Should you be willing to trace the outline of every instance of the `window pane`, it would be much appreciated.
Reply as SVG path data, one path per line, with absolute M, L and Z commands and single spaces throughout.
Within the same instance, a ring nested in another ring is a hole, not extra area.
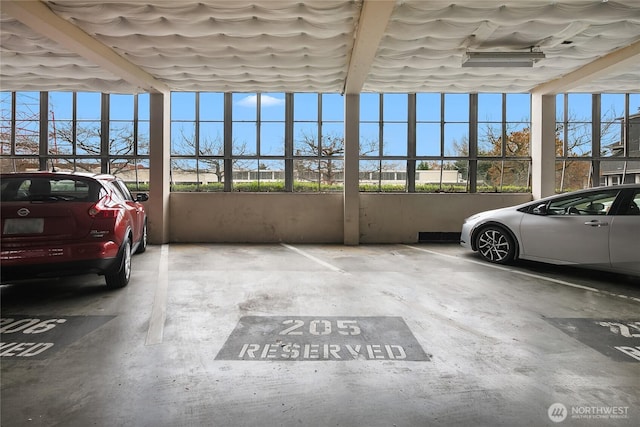
M 267 93 L 265 94 L 261 94 L 261 121 L 280 121 L 284 122 L 285 118 L 285 96 L 281 93 L 275 93 L 271 94 Z
M 344 157 L 344 127 L 342 123 L 329 123 L 322 126 L 322 136 L 323 147 L 322 156 L 333 156 Z
M 189 92 L 171 92 L 171 120 L 195 121 L 195 112 L 196 108 L 195 97 L 196 99 L 195 93 Z
M 99 155 L 101 151 L 101 140 L 100 136 L 101 122 L 79 121 L 76 126 L 76 154 L 81 155 Z
M 284 164 L 284 160 L 268 160 L 260 159 L 257 177 L 258 185 L 258 191 L 265 192 L 280 192 L 285 190 L 284 181 L 285 181 Z
M 224 191 L 224 163 L 223 159 L 204 159 L 200 158 L 198 162 L 198 174 L 200 183 L 199 186 L 198 191 L 209 192 L 219 192 Z
M 330 121 L 335 121 L 344 122 L 344 96 L 337 94 L 322 94 L 322 118 L 323 122 Z
M 505 155 L 508 157 L 530 157 L 530 127 L 528 123 L 523 123 L 521 124 L 514 124 L 509 127 L 507 134 L 507 144 L 505 148 Z
M 625 98 L 624 94 L 601 94 L 601 126 L 600 130 L 601 136 L 600 151 L 601 155 L 606 156 L 617 155 L 622 152 L 623 146 L 623 121 L 625 106 Z
M 407 156 L 407 123 L 398 124 L 400 123 L 385 123 L 383 129 L 384 133 L 383 138 L 383 153 L 387 156 Z
M 73 119 L 73 93 L 69 92 L 49 92 L 49 108 L 50 113 L 49 121 L 65 120 L 69 120 Z
M 445 94 L 445 122 L 469 122 L 469 94 Z
M 502 123 L 502 94 L 478 94 L 478 122 L 493 122 Z
M 441 128 L 440 123 L 428 123 L 426 124 L 417 124 L 416 131 L 416 152 L 417 156 L 441 156 L 441 134 L 440 136 Z
M 556 161 L 556 192 L 568 192 L 590 187 L 591 177 L 591 162 L 572 159 L 565 161 Z
M 592 147 L 592 128 L 590 123 L 583 123 L 575 122 L 573 123 L 569 123 L 568 128 L 568 151 L 567 156 L 583 157 L 591 155 Z
M 493 157 L 498 156 L 502 156 L 502 124 L 479 123 L 478 136 L 478 157 L 489 156 Z
M 138 136 L 137 154 L 142 155 L 149 155 L 150 126 L 149 121 L 139 121 L 138 126 Z
M 109 155 L 134 155 L 134 143 L 133 122 L 113 122 L 112 120 L 109 130 Z
M 223 123 L 213 122 L 200 123 L 199 142 L 199 154 L 209 156 L 224 156 L 224 141 L 223 137 L 224 127 Z
M 465 156 L 469 154 L 468 139 L 468 124 L 452 124 L 446 123 L 444 128 L 445 134 L 445 156 Z
M 171 159 L 171 191 L 196 191 L 198 186 L 197 163 L 195 159 Z
M 315 192 L 319 191 L 320 184 L 320 176 L 319 172 L 320 168 L 318 158 L 314 159 L 298 159 L 294 160 L 294 192 Z
M 69 120 L 58 120 L 54 121 L 49 121 L 49 148 L 49 154 L 57 155 L 68 154 L 73 154 L 73 135 L 70 130 L 73 128 L 73 122 Z
M 360 156 L 380 156 L 379 137 L 379 123 L 360 123 Z
M 530 122 L 531 110 L 530 106 L 531 98 L 529 94 L 506 94 L 506 122 Z
M 381 164 L 381 186 L 380 191 L 385 192 L 406 192 L 406 187 L 407 176 L 406 171 L 406 162 L 396 161 L 383 161 Z
M 257 140 L 256 123 L 254 122 L 242 123 L 234 122 L 232 127 L 233 137 L 233 142 L 232 155 L 244 156 L 257 154 Z
M 294 121 L 318 121 L 318 95 L 309 93 L 294 93 Z
M 437 93 L 423 93 L 416 95 L 416 111 L 417 121 L 441 122 L 441 95 Z
M 110 110 L 109 116 L 110 120 L 134 120 L 134 95 L 125 95 L 111 94 L 109 102 Z
M 284 122 L 280 123 L 261 123 L 260 153 L 260 155 L 275 155 L 284 156 L 284 151 L 285 129 Z
M 519 161 L 484 161 L 478 162 L 477 175 L 477 192 L 526 192 L 530 191 L 530 177 L 531 169 L 529 160 Z
M 150 98 L 149 94 L 138 94 L 138 120 L 150 120 Z
M 40 114 L 40 100 L 39 93 L 35 92 L 16 92 L 16 120 L 21 121 L 26 121 L 39 120 Z
M 318 155 L 318 129 L 317 124 L 305 123 L 294 123 L 294 156 L 301 156 Z
M 397 121 L 406 122 L 408 119 L 408 95 L 404 94 L 383 94 L 383 109 L 384 107 L 383 116 L 384 114 L 383 121 Z
M 224 121 L 224 93 L 200 93 L 199 109 L 200 107 L 199 116 L 201 121 Z
M 380 161 L 374 160 L 361 160 L 359 167 L 359 185 L 360 191 L 367 192 L 376 192 L 380 191 Z
M 101 93 L 93 93 L 79 92 L 76 97 L 77 101 L 77 120 L 101 120 Z
M 380 94 L 365 93 L 360 95 L 360 120 L 366 122 L 376 122 L 380 120 L 379 107 Z
M 195 123 L 187 122 L 174 122 L 171 126 L 171 154 L 176 155 L 195 155 Z

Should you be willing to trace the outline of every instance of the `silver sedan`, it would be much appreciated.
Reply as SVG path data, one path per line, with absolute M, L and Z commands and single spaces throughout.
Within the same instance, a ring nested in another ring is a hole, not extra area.
M 636 275 L 640 275 L 640 183 L 607 187 L 600 187 L 557 195 L 515 206 L 478 213 L 466 219 L 461 231 L 461 245 L 478 253 L 487 261 L 500 264 L 510 263 L 517 259 L 524 259 L 554 264 L 571 265 Z

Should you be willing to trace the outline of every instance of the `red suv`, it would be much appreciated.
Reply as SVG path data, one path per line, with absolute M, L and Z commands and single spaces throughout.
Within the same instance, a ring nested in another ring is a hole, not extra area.
M 127 285 L 130 278 L 132 253 L 144 253 L 147 243 L 147 219 L 143 202 L 149 199 L 147 194 L 138 194 L 135 199 L 122 180 L 112 175 L 52 172 L 0 174 L 2 238 L 0 242 L 0 271 L 2 283 L 21 279 L 91 273 L 104 274 L 108 288 L 120 288 Z

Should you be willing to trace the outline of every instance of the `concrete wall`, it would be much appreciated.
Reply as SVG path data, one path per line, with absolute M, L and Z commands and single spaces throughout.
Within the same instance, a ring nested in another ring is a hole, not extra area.
M 176 193 L 170 194 L 170 242 L 234 242 L 238 243 L 255 242 L 328 243 L 339 243 L 343 241 L 343 193 L 327 194 L 259 193 Z
M 510 194 L 506 193 L 476 194 L 452 194 L 448 193 L 410 194 L 378 194 L 360 193 L 360 243 L 413 243 L 418 241 L 418 232 L 452 232 L 459 233 L 463 222 L 466 217 L 481 211 L 523 203 L 532 200 L 531 194 Z
M 262 193 L 170 193 L 170 242 L 239 242 L 343 243 L 343 193 L 330 194 Z M 360 243 L 417 243 L 419 232 L 459 232 L 464 218 L 480 211 L 526 202 L 532 200 L 531 194 L 448 194 L 444 193 L 426 194 L 378 194 L 360 193 Z

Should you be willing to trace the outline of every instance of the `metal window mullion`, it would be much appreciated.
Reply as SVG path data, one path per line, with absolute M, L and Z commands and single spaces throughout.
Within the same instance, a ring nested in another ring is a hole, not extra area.
M 474 194 L 477 190 L 477 168 L 478 146 L 478 93 L 474 94 L 469 94 L 469 133 L 468 172 L 467 176 L 468 186 L 468 191 Z
M 407 150 L 408 156 L 406 168 L 406 179 L 405 177 L 407 193 L 415 193 L 416 163 L 416 155 L 417 151 L 416 144 L 416 116 L 417 118 L 416 110 L 417 106 L 415 93 L 411 94 L 408 94 L 407 103 L 408 101 L 407 134 L 408 138 L 407 145 L 408 143 Z
M 39 126 L 39 170 L 47 170 L 47 161 L 49 152 L 48 135 L 48 127 L 49 123 L 48 112 L 48 92 L 42 91 L 39 98 L 40 103 L 39 108 L 40 121 Z
M 379 96 L 379 119 L 378 123 L 379 125 L 378 136 L 379 140 L 378 155 L 378 191 L 382 191 L 382 165 L 384 153 L 384 115 L 384 94 L 380 93 Z
M 563 107 L 564 111 L 563 118 L 563 151 L 562 155 L 565 159 L 568 155 L 568 147 L 569 127 L 569 123 L 568 100 L 568 94 L 565 93 L 563 96 Z M 564 174 L 564 161 L 563 163 L 563 176 Z
M 78 127 L 77 120 L 77 92 L 73 92 L 72 97 L 72 152 L 74 156 L 74 171 L 76 164 L 77 148 L 77 125 Z
M 101 169 L 101 173 L 110 173 L 109 164 L 109 141 L 110 135 L 109 131 L 110 115 L 110 99 L 108 94 L 102 92 L 101 97 L 101 147 L 100 151 Z
M 592 94 L 592 145 L 591 166 L 590 170 L 591 174 L 591 186 L 595 187 L 600 185 L 600 170 L 601 138 L 601 94 Z
M 260 191 L 261 174 L 260 165 L 260 160 L 261 152 L 260 147 L 261 113 L 261 93 L 256 93 L 256 120 L 255 124 L 256 128 L 256 151 L 255 149 L 256 157 L 256 167 L 257 173 L 258 191 Z
M 195 123 L 194 140 L 196 167 L 196 192 L 200 187 L 200 170 L 199 168 L 200 164 L 199 160 L 200 150 L 199 144 L 200 140 L 200 92 L 195 92 Z
M 11 115 L 10 146 L 10 155 L 15 157 L 16 153 L 16 117 L 17 93 L 12 91 L 11 96 L 11 107 L 12 111 Z
M 232 191 L 233 171 L 232 146 L 232 140 L 233 136 L 232 129 L 232 93 L 224 93 L 224 151 L 224 191 L 228 192 Z
M 629 111 L 630 107 L 630 98 L 629 93 L 625 93 L 624 109 L 623 130 L 623 154 L 625 158 L 628 158 L 630 151 L 630 117 L 631 115 Z
M 134 98 L 133 100 L 134 104 L 133 106 L 134 110 L 133 123 L 133 133 L 134 155 L 137 160 L 138 152 L 138 133 L 139 129 L 138 102 L 138 94 L 134 94 Z M 136 178 L 137 176 L 137 161 L 135 162 L 136 168 Z
M 504 93 L 502 94 L 501 117 L 501 135 L 502 143 L 501 152 L 501 156 L 503 159 L 507 157 L 507 144 L 508 138 L 507 125 L 506 114 L 507 110 L 506 101 L 506 94 Z
M 294 186 L 294 171 L 293 148 L 293 126 L 294 98 L 293 93 L 285 93 L 285 139 L 284 143 L 285 157 L 285 191 L 289 192 L 293 192 Z
M 322 164 L 323 156 L 322 121 L 322 97 L 321 93 L 317 93 L 317 108 L 318 114 L 316 118 L 317 122 L 317 141 L 318 149 L 316 163 L 317 161 L 318 173 L 318 182 L 317 180 L 318 187 L 318 191 L 322 190 L 321 189 L 322 183 Z

